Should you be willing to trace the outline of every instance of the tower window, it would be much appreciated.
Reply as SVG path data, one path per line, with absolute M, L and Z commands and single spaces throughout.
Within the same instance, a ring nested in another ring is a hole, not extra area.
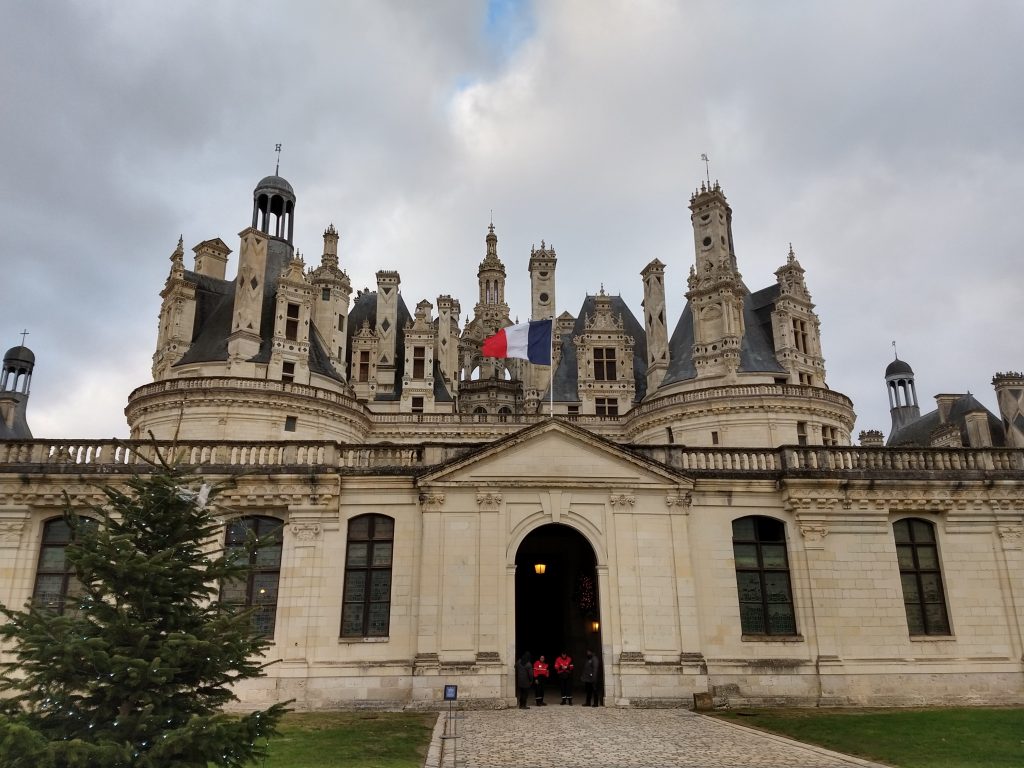
M 415 379 L 423 379 L 425 374 L 425 347 L 419 346 L 413 347 L 413 366 L 412 377 Z
M 342 315 L 338 315 L 338 330 L 343 332 L 345 329 L 345 317 Z
M 593 351 L 594 363 L 594 378 L 598 381 L 614 381 L 616 378 L 616 373 L 615 348 L 595 348 Z
M 286 310 L 286 315 L 285 336 L 287 340 L 297 340 L 298 333 L 299 313 L 299 304 L 288 303 Z
M 329 288 L 324 287 L 322 290 L 321 299 L 324 301 L 329 301 L 331 296 Z
M 808 444 L 807 427 L 807 422 L 803 421 L 797 421 L 797 444 L 804 446 Z
M 751 516 L 733 520 L 733 543 L 742 633 L 746 635 L 796 635 L 796 629 L 785 537 L 785 527 L 782 522 L 768 517 Z
M 595 400 L 595 413 L 599 416 L 618 416 L 618 400 L 614 398 L 597 397 Z
M 294 381 L 295 367 L 295 362 L 284 362 L 282 365 L 282 375 L 281 380 L 285 383 L 290 383 Z
M 297 428 L 297 416 L 286 416 L 284 427 L 284 431 L 295 432 Z
M 793 324 L 794 344 L 798 352 L 804 353 L 808 353 L 808 338 L 806 324 L 804 320 L 794 319 Z
M 719 445 L 719 431 L 711 431 L 711 437 L 712 445 Z
M 365 382 L 369 381 L 370 367 L 370 352 L 365 350 L 359 352 L 358 372 L 357 381 L 361 382 Z
M 420 396 L 412 397 L 411 402 L 411 409 L 412 413 L 417 414 L 422 414 L 424 411 L 424 398 Z

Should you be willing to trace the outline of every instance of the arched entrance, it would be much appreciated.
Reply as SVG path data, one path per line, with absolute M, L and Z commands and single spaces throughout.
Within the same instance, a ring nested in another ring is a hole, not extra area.
M 563 650 L 568 651 L 575 663 L 574 685 L 582 689 L 579 678 L 587 649 L 600 655 L 601 645 L 600 607 L 595 554 L 589 542 L 573 528 L 560 524 L 547 524 L 536 529 L 524 538 L 516 553 L 515 588 L 515 637 L 516 659 L 527 651 L 535 661 L 542 653 L 552 666 L 556 656 Z M 552 671 L 551 689 L 557 690 Z

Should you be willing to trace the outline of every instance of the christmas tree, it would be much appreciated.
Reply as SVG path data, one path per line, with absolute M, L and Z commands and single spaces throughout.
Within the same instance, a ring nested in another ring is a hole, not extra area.
M 0 767 L 161 768 L 165 766 L 245 766 L 262 756 L 285 706 L 281 704 L 240 717 L 223 713 L 223 705 L 237 699 L 230 688 L 234 682 L 263 675 L 262 656 L 269 640 L 254 633 L 248 613 L 223 607 L 217 600 L 220 586 L 246 578 L 251 550 L 262 545 L 251 537 L 246 547 L 224 548 L 224 520 L 218 520 L 210 503 L 216 491 L 164 465 L 150 475 L 129 480 L 127 492 L 105 487 L 106 504 L 78 512 L 66 501 L 64 517 L 72 535 L 65 556 L 74 573 L 62 611 L 30 604 L 23 612 L 0 607 L 6 621 L 0 628 L 8 658 L 0 677 Z

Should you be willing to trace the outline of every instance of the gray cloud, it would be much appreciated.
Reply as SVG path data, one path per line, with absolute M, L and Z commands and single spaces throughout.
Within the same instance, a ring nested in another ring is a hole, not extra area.
M 889 428 L 882 373 L 897 339 L 901 355 L 915 367 L 920 395 L 971 389 L 994 410 L 989 381 L 995 370 L 1024 367 L 1024 346 L 1012 320 L 1024 297 L 1018 274 L 1024 227 L 1015 208 L 1024 197 L 1024 108 L 1015 79 L 1022 65 L 1018 42 L 1024 8 L 1009 2 L 824 4 L 823 3 L 545 2 L 513 8 L 506 36 L 485 3 L 289 3 L 14 3 L 8 9 L 0 38 L 1 132 L 6 144 L 0 219 L 5 235 L 0 331 L 12 346 L 25 326 L 38 361 L 29 418 L 38 436 L 124 436 L 123 406 L 131 389 L 146 382 L 163 282 L 179 232 L 188 246 L 217 235 L 233 246 L 248 221 L 254 182 L 273 169 L 273 143 L 283 142 L 282 171 L 299 193 L 296 244 L 315 263 L 327 223 L 341 230 L 341 257 L 356 286 L 372 285 L 376 269 L 399 269 L 407 302 L 450 292 L 471 310 L 490 209 L 494 213 L 514 316 L 528 314 L 527 260 L 531 243 L 554 242 L 559 254 L 558 309 L 576 313 L 585 294 L 604 286 L 639 310 L 641 268 L 655 256 L 668 265 L 669 309 L 678 314 L 693 253 L 687 203 L 704 170 L 698 154 L 707 152 L 733 206 L 739 266 L 752 290 L 768 284 L 793 241 L 821 315 L 830 386 L 854 398 L 860 428 Z

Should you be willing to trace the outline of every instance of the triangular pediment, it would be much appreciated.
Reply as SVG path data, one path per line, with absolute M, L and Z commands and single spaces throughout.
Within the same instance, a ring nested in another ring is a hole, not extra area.
M 420 484 L 485 485 L 499 487 L 549 485 L 576 486 L 690 486 L 690 479 L 669 467 L 635 455 L 607 440 L 578 427 L 556 420 L 552 420 L 528 428 L 450 462 L 420 477 Z

